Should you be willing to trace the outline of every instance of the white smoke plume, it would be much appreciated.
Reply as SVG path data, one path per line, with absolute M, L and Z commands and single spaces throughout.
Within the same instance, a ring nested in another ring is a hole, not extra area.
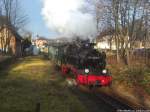
M 78 36 L 84 38 L 90 38 L 95 36 L 97 32 L 96 27 L 96 22 L 93 15 L 87 12 L 84 12 L 80 10 L 87 5 L 85 1 L 86 0 L 42 0 L 43 3 L 42 14 L 47 25 L 50 30 L 55 31 L 61 34 L 62 35 L 74 37 L 72 36 Z

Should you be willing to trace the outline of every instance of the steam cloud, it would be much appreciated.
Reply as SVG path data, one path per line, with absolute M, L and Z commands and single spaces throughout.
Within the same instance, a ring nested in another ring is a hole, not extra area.
M 42 14 L 47 25 L 50 30 L 55 31 L 61 34 L 61 35 L 70 36 L 79 36 L 83 38 L 90 38 L 95 36 L 97 31 L 96 30 L 96 22 L 93 15 L 89 13 L 81 11 L 83 10 L 80 9 L 82 9 L 87 5 L 85 1 L 83 0 L 42 0 L 43 2 Z

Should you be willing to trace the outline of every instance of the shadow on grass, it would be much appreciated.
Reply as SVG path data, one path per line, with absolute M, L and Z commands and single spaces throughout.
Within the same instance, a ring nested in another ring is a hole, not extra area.
M 0 71 L 1 71 L 8 68 L 11 64 L 15 62 L 16 59 L 12 57 L 10 57 L 0 62 Z
M 65 80 L 57 75 L 58 73 L 54 71 L 49 62 L 46 61 L 41 58 L 27 57 L 24 59 L 18 60 L 9 67 L 6 68 L 8 69 L 3 69 L 3 73 L 0 77 L 0 111 L 3 112 L 51 112 L 49 111 L 56 112 L 71 112 L 72 108 L 74 110 L 77 110 L 73 112 L 87 112 L 85 111 L 84 110 L 84 106 L 78 101 L 74 95 L 70 93 L 65 84 Z M 26 67 L 22 66 L 22 64 L 27 64 L 27 66 Z M 42 64 L 38 66 L 39 62 L 40 60 Z M 18 65 L 19 67 L 21 64 L 22 67 L 18 69 Z M 29 64 L 33 64 L 33 66 L 28 66 Z M 35 72 L 31 72 L 34 68 Z

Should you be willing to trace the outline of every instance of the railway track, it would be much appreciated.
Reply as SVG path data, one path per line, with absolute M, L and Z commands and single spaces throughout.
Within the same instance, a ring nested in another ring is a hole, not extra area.
M 109 96 L 104 93 L 97 91 L 97 89 L 89 89 L 89 88 L 84 86 L 80 86 L 80 88 L 75 87 L 74 89 L 77 89 L 77 92 L 79 90 L 80 91 L 91 94 L 97 98 L 97 99 L 102 100 L 107 104 L 111 106 L 112 108 L 117 109 L 122 109 L 122 110 L 126 109 L 130 110 L 133 109 L 131 106 L 126 103 L 122 102 L 123 101 L 116 99 L 118 98 L 114 98 L 110 96 Z M 71 87 L 75 86 L 74 85 L 74 82 L 76 81 L 71 80 L 69 81 L 68 82 L 69 85 L 72 81 L 72 86 Z
M 114 110 L 133 110 L 133 108 L 127 104 L 118 100 L 119 99 L 113 98 L 103 93 L 93 93 L 98 99 L 102 100 L 107 104 L 111 106 Z
M 82 91 L 78 88 L 70 88 L 72 87 L 69 88 L 72 93 L 76 95 L 78 99 L 82 102 L 83 106 L 84 104 L 86 108 L 87 108 L 88 112 L 116 112 L 114 108 L 111 108 L 113 107 L 109 105 L 102 100 L 98 98 L 94 95 L 89 92 Z
M 86 99 L 91 99 L 91 101 L 95 103 L 96 106 L 100 106 L 95 108 L 99 108 L 101 108 L 96 110 L 98 111 L 93 110 L 95 111 L 91 110 L 91 112 L 102 112 L 104 111 L 99 111 L 97 110 L 104 109 L 108 108 L 107 112 L 116 112 L 120 110 L 135 110 L 132 107 L 125 103 L 120 101 L 115 98 L 113 98 L 103 93 L 97 92 L 94 90 L 89 90 L 88 88 L 84 87 L 81 88 L 73 87 L 74 88 L 70 87 L 70 90 L 81 98 L 79 99 L 86 101 Z M 85 99 L 81 99 L 83 98 L 82 97 L 86 97 Z M 94 108 L 96 107 L 92 107 Z

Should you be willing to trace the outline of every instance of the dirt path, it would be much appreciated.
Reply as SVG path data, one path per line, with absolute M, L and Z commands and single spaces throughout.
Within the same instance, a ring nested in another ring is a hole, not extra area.
M 104 105 L 102 101 L 99 105 L 92 99 L 88 99 L 91 98 L 82 94 L 80 97 L 80 95 L 73 92 L 68 89 L 67 84 L 67 83 L 64 78 L 61 77 L 59 73 L 55 71 L 50 61 L 42 59 L 43 58 L 37 57 L 29 57 L 22 59 L 17 62 L 9 68 L 7 70 L 1 71 L 0 72 L 0 112 L 107 112 L 104 110 L 108 110 L 109 106 Z M 92 105 L 92 107 L 89 106 Z

